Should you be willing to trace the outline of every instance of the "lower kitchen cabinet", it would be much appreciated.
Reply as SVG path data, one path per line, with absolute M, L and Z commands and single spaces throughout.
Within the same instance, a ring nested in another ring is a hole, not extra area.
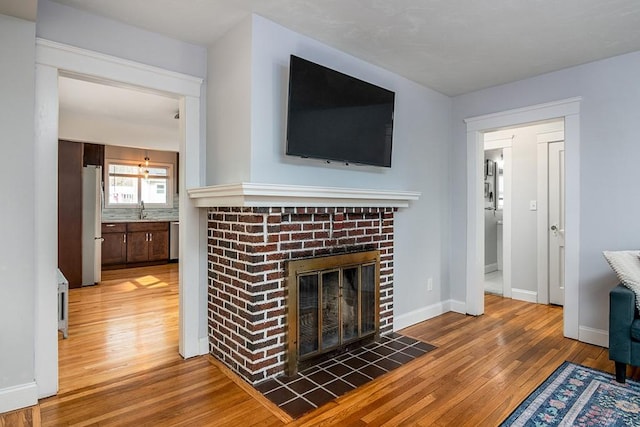
M 114 268 L 130 266 L 134 264 L 149 263 L 159 263 L 168 262 L 169 256 L 169 222 L 131 222 L 129 223 L 105 223 L 102 228 L 103 232 L 102 261 L 102 266 Z
M 102 236 L 103 240 L 102 245 L 102 265 L 107 266 L 122 265 L 126 263 L 127 259 L 127 246 L 126 242 L 127 236 L 126 227 L 126 223 L 102 223 Z
M 169 251 L 169 226 L 168 222 L 141 222 L 137 223 L 128 223 L 127 228 L 127 263 L 134 263 L 156 261 L 168 261 Z

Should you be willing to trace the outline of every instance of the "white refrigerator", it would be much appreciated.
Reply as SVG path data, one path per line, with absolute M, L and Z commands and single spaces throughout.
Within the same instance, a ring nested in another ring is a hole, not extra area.
M 83 168 L 83 191 L 82 198 L 83 202 L 82 225 L 82 286 L 95 285 L 101 281 L 101 254 L 102 238 L 101 234 L 102 212 L 102 168 L 99 166 L 88 166 Z

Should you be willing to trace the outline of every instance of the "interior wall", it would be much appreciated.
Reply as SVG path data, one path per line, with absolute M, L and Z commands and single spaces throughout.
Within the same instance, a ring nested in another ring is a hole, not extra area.
M 251 182 L 362 188 L 392 189 L 420 191 L 423 195 L 407 209 L 400 209 L 396 217 L 394 270 L 395 274 L 394 316 L 408 316 L 406 323 L 422 320 L 431 306 L 438 305 L 433 310 L 440 310 L 442 301 L 448 299 L 448 220 L 449 216 L 447 170 L 450 114 L 451 102 L 450 98 L 394 74 L 254 15 L 252 21 Z M 348 166 L 311 159 L 302 159 L 285 155 L 286 120 L 289 60 L 291 53 L 396 92 L 393 139 L 392 168 L 387 168 L 353 165 Z M 427 291 L 428 278 L 433 279 L 433 291 Z
M 0 138 L 3 142 L 0 163 L 0 182 L 4 183 L 0 190 L 3 206 L 0 210 L 0 233 L 3 243 L 0 247 L 0 365 L 0 413 L 34 403 L 37 396 L 34 380 L 35 288 L 36 277 L 33 266 L 36 261 L 35 234 L 35 175 L 31 167 L 34 163 L 35 150 L 34 139 L 35 23 L 0 14 L 0 56 L 2 63 L 0 70 Z
M 232 29 L 208 49 L 208 78 L 209 82 L 207 96 L 207 184 L 209 185 L 250 182 L 251 136 L 251 105 L 252 101 L 251 68 L 251 49 L 252 22 L 250 16 Z
M 579 96 L 582 97 L 580 112 L 580 173 L 579 300 L 579 327 L 604 331 L 608 330 L 608 292 L 616 284 L 616 278 L 602 256 L 602 250 L 635 249 L 640 239 L 635 212 L 640 208 L 640 199 L 628 196 L 635 193 L 635 184 L 640 178 L 640 169 L 635 166 L 640 155 L 640 146 L 637 142 L 637 126 L 640 108 L 640 87 L 637 83 L 637 76 L 640 71 L 640 51 L 460 96 L 453 98 L 453 121 L 451 155 L 452 165 L 465 165 L 467 155 L 465 118 Z M 464 300 L 466 291 L 465 286 L 466 244 L 466 168 L 458 168 L 459 174 L 451 174 L 452 232 L 451 265 L 460 267 L 451 270 L 452 298 Z
M 116 21 L 47 0 L 38 0 L 37 36 L 46 39 L 142 63 L 185 74 L 204 78 L 206 74 L 206 47 L 187 43 Z
M 39 5 L 36 33 L 42 38 L 110 55 L 204 79 L 206 75 L 206 48 L 174 40 L 107 19 L 42 0 Z M 206 278 L 198 274 L 206 265 L 206 232 L 206 216 L 193 206 L 185 192 L 180 191 L 180 247 L 182 264 L 189 264 L 180 270 L 181 307 L 198 307 L 198 310 L 181 310 L 182 322 L 188 326 L 181 330 L 179 350 L 183 356 L 190 357 L 206 352 L 206 298 L 200 299 L 206 292 Z M 181 153 L 180 160 L 187 167 L 180 167 L 181 184 L 190 187 L 198 187 L 204 184 L 206 121 L 199 119 L 206 114 L 205 102 L 206 84 L 201 85 L 194 79 L 174 78 L 171 74 L 156 78 L 159 74 L 152 70 L 143 70 L 130 79 L 138 85 L 144 86 L 139 76 L 144 74 L 150 81 L 150 85 L 166 91 L 185 95 L 180 101 L 180 111 L 188 111 L 180 122 L 184 143 L 180 148 Z M 41 66 L 36 76 L 41 83 L 39 92 L 41 96 L 39 107 L 45 106 L 48 110 L 40 115 L 38 124 L 45 122 L 48 126 L 44 131 L 35 129 L 46 135 L 35 140 L 42 142 L 37 153 L 41 155 L 47 152 L 52 133 L 57 134 L 57 126 L 51 126 L 51 117 L 55 115 L 57 125 L 57 94 L 52 78 L 58 79 L 56 67 Z M 43 378 L 46 383 L 46 390 L 37 390 L 44 396 L 54 394 L 57 383 L 57 369 L 54 373 L 55 361 L 44 352 L 40 351 L 35 355 L 40 362 L 39 387 Z M 96 74 L 108 76 L 132 76 L 129 69 L 116 63 L 113 68 Z M 58 239 L 52 233 L 44 233 L 37 248 L 48 255 L 56 250 L 45 247 L 47 242 Z M 36 219 L 44 223 L 48 214 L 55 218 L 49 208 L 54 202 L 47 200 L 42 203 L 47 209 L 37 209 Z M 71 65 L 74 69 L 91 70 L 101 59 L 99 55 L 88 60 L 89 65 L 80 62 Z M 54 309 L 40 318 L 38 330 L 44 329 L 45 319 L 55 316 Z M 51 269 L 55 277 L 55 268 L 39 262 L 39 271 Z M 40 294 L 38 301 L 54 301 L 55 295 L 50 297 Z M 43 346 L 41 337 L 37 347 L 47 349 L 56 348 L 49 343 Z M 194 96 L 196 86 L 200 86 L 200 97 Z M 40 199 L 44 193 L 43 189 L 38 189 Z M 199 141 L 198 147 L 194 147 L 194 139 Z M 45 189 L 50 189 L 50 185 L 40 185 Z M 194 324 L 198 325 L 199 332 L 195 332 Z M 47 50 L 47 42 L 40 46 Z M 37 287 L 42 289 L 43 280 Z

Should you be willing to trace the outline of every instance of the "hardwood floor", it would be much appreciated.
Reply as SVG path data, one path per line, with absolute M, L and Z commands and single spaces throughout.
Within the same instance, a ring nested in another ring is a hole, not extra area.
M 562 362 L 567 360 L 610 372 L 614 370 L 606 349 L 562 338 L 562 308 L 532 304 L 486 295 L 486 315 L 475 317 L 448 313 L 403 330 L 405 334 L 436 345 L 437 349 L 365 385 L 294 421 L 208 355 L 183 361 L 177 352 L 177 265 L 105 272 L 100 286 L 71 290 L 69 339 L 60 341 L 60 391 L 58 395 L 41 401 L 38 406 L 0 416 L 0 426 L 42 425 L 47 426 L 73 425 L 236 426 L 334 426 L 401 426 L 496 426 Z

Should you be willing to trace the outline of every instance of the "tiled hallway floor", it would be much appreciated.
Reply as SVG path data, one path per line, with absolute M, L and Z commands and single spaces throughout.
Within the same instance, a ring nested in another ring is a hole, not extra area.
M 370 381 L 436 348 L 429 344 L 395 333 L 381 337 L 380 342 L 375 342 L 309 368 L 291 377 L 280 377 L 268 380 L 256 386 L 259 391 L 294 418 L 295 418 L 336 398 L 347 392 L 365 384 Z

